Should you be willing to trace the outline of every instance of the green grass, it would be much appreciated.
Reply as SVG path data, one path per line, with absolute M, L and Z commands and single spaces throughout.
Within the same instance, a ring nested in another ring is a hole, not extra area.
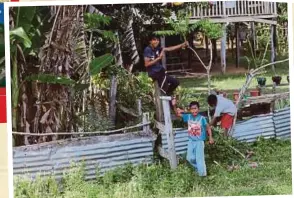
M 195 174 L 194 170 L 183 160 L 176 170 L 172 171 L 166 162 L 149 165 L 141 165 L 136 167 L 128 166 L 107 172 L 103 177 L 99 177 L 94 181 L 84 181 L 83 174 L 83 169 L 78 167 L 74 168 L 66 175 L 61 183 L 57 183 L 51 178 L 39 178 L 33 182 L 27 179 L 15 179 L 14 191 L 15 193 L 15 198 L 35 198 L 39 197 L 48 198 L 79 198 L 83 197 L 88 198 L 138 198 L 182 196 L 225 196 L 268 195 L 281 195 L 292 194 L 291 177 L 291 147 L 290 141 L 270 140 L 261 140 L 252 145 L 240 143 L 233 141 L 224 141 L 218 140 L 214 146 L 206 146 L 206 162 L 209 175 L 205 178 L 201 178 Z M 256 168 L 249 168 L 246 160 L 225 145 L 232 145 L 239 150 L 243 152 L 249 149 L 256 153 L 251 159 L 260 165 Z M 227 165 L 233 162 L 241 168 L 231 172 L 226 169 Z M 215 159 L 220 165 L 213 163 Z

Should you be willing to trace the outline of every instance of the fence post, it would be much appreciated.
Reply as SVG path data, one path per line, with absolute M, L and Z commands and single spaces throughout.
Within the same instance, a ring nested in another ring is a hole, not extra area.
M 156 111 L 156 120 L 160 122 L 162 122 L 164 120 L 163 115 L 162 102 L 160 100 L 161 95 L 161 91 L 160 89 L 157 81 L 155 81 L 154 84 L 155 93 L 154 94 L 155 101 Z
M 165 125 L 165 133 L 167 136 L 168 148 L 168 152 L 170 164 L 171 168 L 174 169 L 177 167 L 177 160 L 175 148 L 174 137 L 172 124 L 171 115 L 170 106 L 169 102 L 171 101 L 171 97 L 165 96 L 160 97 L 160 98 L 162 101 L 163 109 L 164 113 Z
M 142 124 L 145 124 L 149 122 L 150 118 L 149 117 L 149 113 L 143 113 L 143 117 Z M 144 125 L 143 128 L 143 134 L 144 134 L 148 135 L 150 132 L 150 126 L 148 125 Z
M 141 116 L 142 116 L 142 104 L 141 99 L 138 99 L 137 102 L 137 107 L 138 115 Z

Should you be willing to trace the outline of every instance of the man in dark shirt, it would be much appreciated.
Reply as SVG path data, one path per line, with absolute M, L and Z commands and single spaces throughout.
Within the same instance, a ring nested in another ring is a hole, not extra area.
M 154 35 L 150 37 L 149 41 L 150 45 L 145 48 L 144 51 L 144 60 L 145 66 L 147 69 L 148 74 L 152 79 L 157 81 L 159 86 L 164 93 L 169 96 L 173 95 L 173 91 L 177 88 L 179 84 L 178 80 L 170 76 L 166 75 L 166 71 L 164 67 L 162 65 L 162 58 L 165 52 L 167 52 L 176 50 L 187 47 L 188 46 L 188 42 L 184 42 L 184 43 L 178 45 L 165 48 L 161 48 L 159 45 L 159 38 Z

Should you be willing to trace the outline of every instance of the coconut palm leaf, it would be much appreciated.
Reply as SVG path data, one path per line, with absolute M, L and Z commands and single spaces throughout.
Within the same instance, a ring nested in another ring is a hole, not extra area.
M 111 65 L 113 63 L 114 59 L 114 57 L 110 54 L 107 54 L 97 57 L 91 61 L 89 67 L 90 65 L 90 74 L 93 75 L 91 76 L 96 75 L 101 72 L 102 69 L 106 67 Z
M 126 30 L 123 35 L 122 38 L 122 45 L 123 50 L 131 59 L 133 65 L 137 64 L 139 61 L 140 60 L 138 51 L 135 38 L 133 27 L 133 18 L 131 15 L 131 17 L 126 28 Z

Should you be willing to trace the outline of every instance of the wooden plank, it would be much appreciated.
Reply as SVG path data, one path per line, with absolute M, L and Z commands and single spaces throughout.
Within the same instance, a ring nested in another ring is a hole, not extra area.
M 159 129 L 160 133 L 164 133 L 165 129 L 165 125 L 162 123 L 155 120 L 155 124 L 157 129 Z
M 245 1 L 241 1 L 241 11 L 242 9 L 241 14 L 244 15 L 245 13 L 245 6 L 246 2 Z
M 161 147 L 160 148 L 158 145 L 157 150 L 160 156 L 168 160 L 170 160 L 169 157 L 169 155 L 167 151 Z
M 240 50 L 240 40 L 239 29 L 239 25 L 237 22 L 235 25 L 235 29 L 236 45 L 236 68 L 240 67 L 239 66 Z
M 150 122 L 150 120 L 149 113 L 145 113 L 144 112 L 143 117 L 142 123 L 145 124 Z M 146 125 L 144 126 L 143 127 L 143 133 L 146 134 L 150 134 L 151 129 L 150 131 L 150 125 Z
M 161 91 L 158 85 L 157 81 L 155 81 L 154 84 L 155 93 L 154 95 L 155 99 L 156 115 L 156 120 L 160 121 L 160 122 L 164 120 L 163 112 L 162 103 L 160 99 L 161 93 Z
M 277 21 L 273 21 L 265 19 L 259 19 L 257 18 L 253 20 L 258 23 L 264 23 L 273 25 L 277 25 Z
M 277 21 L 269 20 L 267 19 L 272 18 L 278 17 L 275 15 L 262 15 L 260 16 L 243 16 L 237 17 L 239 16 L 234 17 L 230 17 L 216 18 L 210 18 L 210 22 L 215 23 L 223 23 L 230 22 L 228 23 L 243 22 L 249 22 L 254 21 L 260 23 L 272 24 L 276 25 L 277 23 Z M 193 24 L 199 21 L 201 19 L 191 19 L 190 22 L 190 24 Z
M 249 15 L 249 11 L 248 7 L 249 1 L 245 1 L 245 7 L 244 5 L 245 15 Z
M 276 29 L 274 25 L 271 25 L 271 61 L 272 63 L 275 62 L 276 56 L 275 41 L 275 33 Z M 272 65 L 272 69 L 275 74 L 275 65 Z
M 281 93 L 279 93 L 275 94 L 275 86 L 273 86 L 273 90 L 274 94 L 268 94 L 260 96 L 254 97 L 248 97 L 247 99 L 243 99 L 241 102 L 242 105 L 249 105 L 263 103 L 269 103 L 273 104 L 274 102 L 275 101 L 281 99 L 288 99 L 290 96 L 289 92 Z
M 257 10 L 257 6 L 258 2 L 256 1 L 254 1 L 254 11 L 253 15 L 258 15 Z
M 176 169 L 177 167 L 177 160 L 176 155 L 174 138 L 172 122 L 171 118 L 171 114 L 169 101 L 171 100 L 171 97 L 161 97 L 164 111 L 165 127 L 165 132 L 167 136 L 168 147 L 168 151 L 170 162 L 171 169 Z
M 141 99 L 138 99 L 137 102 L 137 111 L 139 116 L 142 116 L 143 112 L 142 114 L 142 104 Z
M 267 13 L 264 11 L 266 11 L 265 8 L 267 2 L 262 2 L 261 11 L 262 15 L 263 14 Z
M 222 14 L 223 16 L 227 16 L 226 8 L 225 3 L 226 2 L 222 1 L 222 6 L 223 10 L 222 8 L 223 13 Z
M 177 70 L 170 70 L 166 72 L 168 73 L 181 72 L 186 73 L 188 71 L 192 71 L 192 69 L 179 69 Z
M 226 30 L 226 24 L 223 24 L 223 36 L 221 42 L 221 63 L 222 73 L 225 74 L 226 70 L 226 37 L 227 39 Z
M 254 22 L 250 22 L 251 30 L 251 44 L 254 56 L 256 57 L 256 37 L 255 24 Z

